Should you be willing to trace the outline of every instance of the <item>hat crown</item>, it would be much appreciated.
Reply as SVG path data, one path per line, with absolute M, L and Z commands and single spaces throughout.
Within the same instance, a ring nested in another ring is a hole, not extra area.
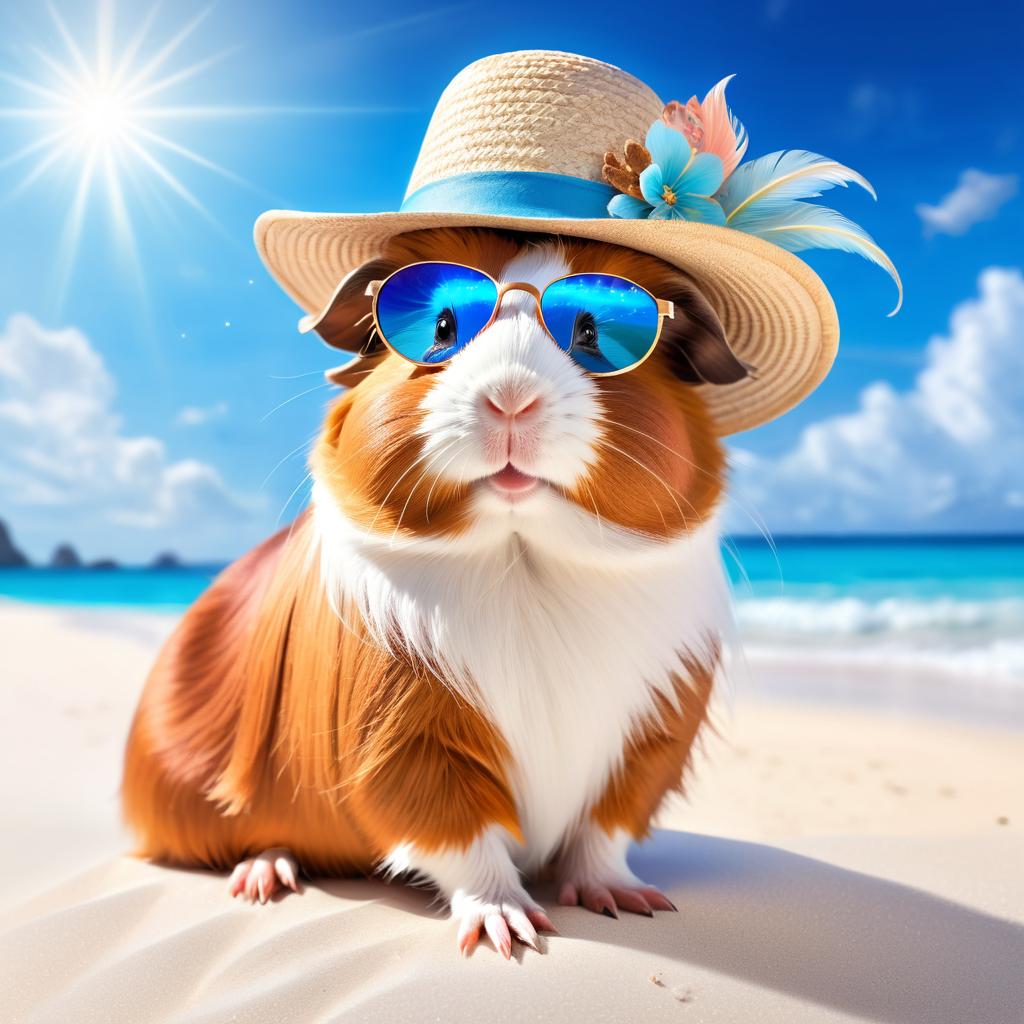
M 619 149 L 627 138 L 643 139 L 651 123 L 659 117 L 664 104 L 648 86 L 615 66 L 588 57 L 556 51 L 533 50 L 494 55 L 478 60 L 461 71 L 442 93 L 428 127 L 406 195 L 436 181 L 469 172 L 528 171 L 566 175 L 600 182 L 604 152 Z

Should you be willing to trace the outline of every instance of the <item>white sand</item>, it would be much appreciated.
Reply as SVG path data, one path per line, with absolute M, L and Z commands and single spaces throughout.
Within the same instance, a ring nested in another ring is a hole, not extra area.
M 701 765 L 691 801 L 670 807 L 655 838 L 632 855 L 637 872 L 666 889 L 681 913 L 614 920 L 551 905 L 550 892 L 538 890 L 561 932 L 543 956 L 527 952 L 509 965 L 485 945 L 466 963 L 456 954 L 453 927 L 422 892 L 362 879 L 315 884 L 266 908 L 229 900 L 223 876 L 157 868 L 122 856 L 129 842 L 117 825 L 117 791 L 122 740 L 147 664 L 172 621 L 143 614 L 62 611 L 0 604 L 3 772 L 0 776 L 0 1021 L 79 1022 L 459 1021 L 463 1020 L 772 1022 L 881 1021 L 897 1024 L 1020 1024 L 1024 1016 L 1024 734 L 941 722 L 916 715 L 739 699 Z

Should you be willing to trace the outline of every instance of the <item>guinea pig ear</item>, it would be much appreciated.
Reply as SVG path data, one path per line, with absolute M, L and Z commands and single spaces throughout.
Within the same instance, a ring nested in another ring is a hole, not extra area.
M 713 308 L 694 283 L 679 276 L 677 285 L 671 297 L 674 307 L 674 317 L 664 319 L 659 347 L 666 350 L 673 370 L 680 379 L 693 383 L 730 384 L 753 375 L 754 368 L 740 360 L 729 347 L 725 332 Z
M 372 314 L 372 294 L 369 289 L 372 282 L 383 280 L 396 269 L 390 260 L 379 256 L 355 268 L 341 281 L 330 300 L 320 313 L 307 315 L 299 321 L 299 331 L 304 334 L 314 330 L 328 345 L 345 350 L 366 353 L 381 346 L 379 339 L 375 338 Z

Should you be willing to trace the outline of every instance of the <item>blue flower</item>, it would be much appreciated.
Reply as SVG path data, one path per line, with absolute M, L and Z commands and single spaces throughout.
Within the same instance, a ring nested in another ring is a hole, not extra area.
M 611 216 L 629 219 L 676 219 L 724 225 L 725 216 L 721 207 L 711 196 L 717 192 L 723 182 L 723 163 L 715 154 L 694 151 L 685 137 L 659 120 L 652 124 L 644 144 L 653 161 L 638 177 L 642 200 L 623 193 L 614 197 L 607 206 Z

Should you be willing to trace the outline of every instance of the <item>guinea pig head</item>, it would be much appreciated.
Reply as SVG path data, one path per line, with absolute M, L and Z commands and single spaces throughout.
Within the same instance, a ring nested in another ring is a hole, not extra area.
M 330 411 L 313 459 L 314 475 L 348 520 L 365 530 L 391 537 L 488 537 L 516 532 L 562 550 L 625 547 L 675 539 L 710 518 L 723 491 L 724 453 L 696 384 L 727 384 L 745 377 L 749 369 L 731 352 L 717 316 L 692 279 L 670 264 L 630 249 L 586 240 L 475 229 L 434 229 L 395 237 L 380 257 L 351 273 L 314 326 L 329 343 L 360 352 L 357 360 L 338 371 L 337 380 L 348 387 Z M 390 351 L 376 332 L 371 310 L 373 284 L 401 267 L 426 260 L 459 263 L 482 270 L 500 284 L 526 284 L 539 293 L 552 281 L 575 273 L 604 273 L 626 278 L 673 305 L 673 316 L 664 318 L 658 344 L 641 365 L 615 376 L 590 375 L 550 337 L 539 318 L 536 294 L 530 289 L 504 290 L 494 319 L 441 367 L 421 367 Z

